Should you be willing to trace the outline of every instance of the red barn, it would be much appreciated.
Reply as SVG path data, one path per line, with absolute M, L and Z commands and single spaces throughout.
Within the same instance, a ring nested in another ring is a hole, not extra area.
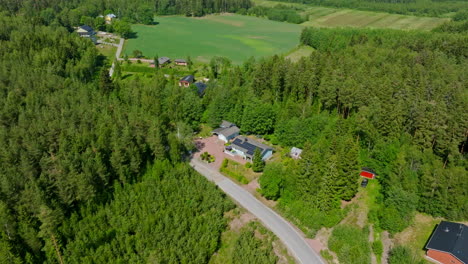
M 426 246 L 426 253 L 427 259 L 431 260 L 432 262 L 446 264 L 468 264 L 468 227 L 464 224 L 442 221 L 435 230 Z
M 360 176 L 363 177 L 371 179 L 374 179 L 375 178 L 376 174 L 372 169 L 365 167 L 363 167 L 361 171 Z

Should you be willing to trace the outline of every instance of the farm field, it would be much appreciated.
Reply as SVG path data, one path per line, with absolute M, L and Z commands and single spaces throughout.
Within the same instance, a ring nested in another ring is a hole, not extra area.
M 273 21 L 254 17 L 228 14 L 230 15 L 211 15 L 201 18 L 190 18 L 179 16 L 157 17 L 156 21 L 160 24 L 152 26 L 135 25 L 131 28 L 137 33 L 137 38 L 127 40 L 123 53 L 131 56 L 132 50 L 141 50 L 146 57 L 151 58 L 157 55 L 169 57 L 173 59 L 190 57 L 194 60 L 207 63 L 213 56 L 223 56 L 231 59 L 233 63 L 240 64 L 251 56 L 260 57 L 286 53 L 296 47 L 299 41 L 299 36 L 303 26 Z
M 357 27 L 380 28 L 386 28 L 408 30 L 414 29 L 423 30 L 430 30 L 443 23 L 450 20 L 449 18 L 421 17 L 394 14 L 378 12 L 364 11 L 312 6 L 301 4 L 294 4 L 271 1 L 260 0 L 256 0 L 255 4 L 271 7 L 280 4 L 296 7 L 303 10 L 302 14 L 308 17 L 309 21 L 303 23 L 304 26 L 325 27 Z

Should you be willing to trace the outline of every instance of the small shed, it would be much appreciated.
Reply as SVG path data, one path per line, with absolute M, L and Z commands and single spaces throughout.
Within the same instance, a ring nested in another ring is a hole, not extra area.
M 176 65 L 181 66 L 187 66 L 188 64 L 186 60 L 182 59 L 175 59 L 174 61 Z
M 294 159 L 299 159 L 301 158 L 301 154 L 303 150 L 295 147 L 293 147 L 290 152 L 290 156 Z
M 370 168 L 366 167 L 363 167 L 361 170 L 360 176 L 363 177 L 370 179 L 374 179 L 376 175 L 375 171 Z
M 195 80 L 193 75 L 188 75 L 179 80 L 179 86 L 188 87 L 195 81 L 193 80 Z
M 445 264 L 468 264 L 468 228 L 466 225 L 459 223 L 445 221 L 441 221 L 440 223 L 434 231 L 426 246 L 426 257 L 433 262 Z

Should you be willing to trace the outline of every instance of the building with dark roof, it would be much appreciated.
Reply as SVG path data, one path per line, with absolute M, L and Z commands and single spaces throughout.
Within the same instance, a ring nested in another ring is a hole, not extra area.
M 426 246 L 426 255 L 428 259 L 437 263 L 448 264 L 468 264 L 468 228 L 465 224 L 443 221 L 442 220 L 433 233 Z
M 87 38 L 91 39 L 95 44 L 97 43 L 96 32 L 90 26 L 86 25 L 81 25 L 83 26 L 78 27 L 76 31 L 78 33 L 80 37 Z
M 166 57 L 161 57 L 157 59 L 159 60 L 158 61 L 159 67 L 165 66 L 163 65 L 170 63 L 170 58 Z
M 203 96 L 206 88 L 207 88 L 207 85 L 205 83 L 201 82 L 195 82 L 194 84 L 197 88 L 197 92 L 199 96 Z
M 174 61 L 176 65 L 181 66 L 187 66 L 187 61 L 183 59 L 175 59 Z
M 258 148 L 260 151 L 262 159 L 265 160 L 271 157 L 273 153 L 273 149 L 271 147 L 261 143 L 249 138 L 242 136 L 237 136 L 232 142 L 230 146 L 226 147 L 226 150 L 233 154 L 239 155 L 248 160 L 252 160 L 255 150 Z
M 227 143 L 230 140 L 234 138 L 239 135 L 240 129 L 234 124 L 230 122 L 223 120 L 219 128 L 216 129 L 212 131 L 213 134 L 218 136 L 219 139 Z
M 179 80 L 179 86 L 189 87 L 194 81 L 195 80 L 193 75 L 188 75 Z

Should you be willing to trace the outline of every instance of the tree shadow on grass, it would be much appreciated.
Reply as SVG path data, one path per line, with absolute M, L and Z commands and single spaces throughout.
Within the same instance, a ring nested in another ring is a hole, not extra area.
M 128 39 L 134 39 L 138 38 L 138 33 L 136 32 L 130 32 L 127 38 Z

